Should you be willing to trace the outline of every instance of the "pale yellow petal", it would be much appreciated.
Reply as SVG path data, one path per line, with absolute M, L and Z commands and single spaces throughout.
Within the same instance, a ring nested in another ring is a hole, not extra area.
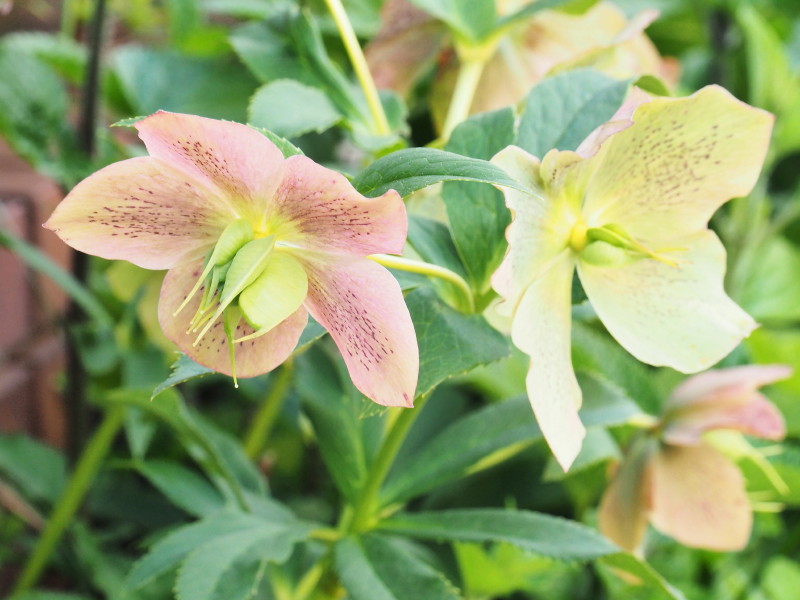
M 686 249 L 673 255 L 677 260 L 677 268 L 647 257 L 619 267 L 598 267 L 579 260 L 578 272 L 587 295 L 602 322 L 619 343 L 639 360 L 657 366 L 667 366 L 688 373 L 706 369 L 728 354 L 757 324 L 727 296 L 723 288 L 725 268 L 725 251 L 714 232 L 706 230 L 674 243 Z
M 561 466 L 567 471 L 580 450 L 585 430 L 578 416 L 582 395 L 571 364 L 571 287 L 574 268 L 574 261 L 569 251 L 564 251 L 546 272 L 539 275 L 526 291 L 515 313 L 512 328 L 512 341 L 521 350 L 530 356 L 531 361 L 526 383 L 529 399 L 543 435 Z
M 642 243 L 650 244 L 692 233 L 705 228 L 712 214 L 727 200 L 748 194 L 758 178 L 768 145 L 773 121 L 772 115 L 742 103 L 721 87 L 709 86 L 689 97 L 680 99 L 657 98 L 639 107 L 633 115 L 634 125 L 612 136 L 591 160 L 593 174 L 587 187 L 583 213 L 594 226 L 611 223 L 620 225 Z

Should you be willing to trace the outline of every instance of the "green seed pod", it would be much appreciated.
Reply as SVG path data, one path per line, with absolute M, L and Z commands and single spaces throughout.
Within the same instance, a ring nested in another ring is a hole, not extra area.
M 249 221 L 244 219 L 238 219 L 228 225 L 223 231 L 212 253 L 210 260 L 216 266 L 220 266 L 231 261 L 238 251 L 248 243 L 254 239 L 253 227 Z
M 586 248 L 579 254 L 581 260 L 591 265 L 601 267 L 617 267 L 632 263 L 638 258 L 624 249 L 603 241 L 594 241 L 586 246 Z
M 308 290 L 308 277 L 303 267 L 296 259 L 283 252 L 273 254 L 264 270 L 254 282 L 240 293 L 238 302 L 245 320 L 257 331 L 249 336 L 236 340 L 237 342 L 259 336 L 269 331 L 296 311 L 306 298 Z

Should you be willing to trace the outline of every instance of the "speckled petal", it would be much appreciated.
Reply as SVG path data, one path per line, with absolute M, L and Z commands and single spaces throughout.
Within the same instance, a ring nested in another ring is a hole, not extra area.
M 745 492 L 744 479 L 736 466 L 714 448 L 706 444 L 688 447 L 665 446 L 657 453 L 652 462 L 651 522 L 660 531 L 689 546 L 724 551 L 740 550 L 747 544 L 752 524 L 752 512 Z
M 503 261 L 492 277 L 492 285 L 506 302 L 498 308 L 508 314 L 513 312 L 530 284 L 540 273 L 547 269 L 567 245 L 571 228 L 575 220 L 572 207 L 567 201 L 559 197 L 561 179 L 570 179 L 564 175 L 578 166 L 579 157 L 572 153 L 550 153 L 544 159 L 550 167 L 545 173 L 545 166 L 535 157 L 518 147 L 509 146 L 493 157 L 492 162 L 503 169 L 512 177 L 527 187 L 539 193 L 535 195 L 501 187 L 506 203 L 514 218 L 506 232 L 509 248 Z M 541 181 L 545 174 L 550 174 L 550 182 Z
M 756 323 L 726 295 L 723 286 L 725 267 L 725 251 L 714 232 L 706 230 L 673 243 L 686 249 L 671 256 L 679 262 L 677 268 L 652 259 L 645 258 L 619 267 L 598 267 L 579 260 L 578 272 L 585 291 L 602 322 L 619 343 L 639 360 L 655 366 L 668 366 L 687 374 L 708 368 L 725 356 L 756 327 Z
M 651 482 L 649 462 L 658 446 L 658 442 L 652 438 L 642 437 L 632 444 L 625 457 L 616 470 L 612 479 L 601 500 L 598 511 L 598 524 L 601 532 L 619 546 L 634 553 L 640 548 L 646 531 L 648 500 Z
M 358 193 L 343 175 L 319 165 L 304 156 L 293 156 L 286 160 L 283 178 L 274 200 L 276 218 L 274 231 L 280 240 L 312 250 L 361 255 L 384 253 L 401 254 L 408 228 L 405 207 L 399 194 L 392 189 L 379 197 L 369 199 Z
M 571 287 L 574 270 L 574 263 L 569 251 L 564 251 L 547 271 L 539 276 L 527 289 L 514 315 L 511 334 L 514 345 L 530 356 L 531 362 L 526 381 L 527 392 L 539 426 L 554 455 L 564 470 L 568 469 L 580 450 L 585 430 L 578 416 L 582 396 L 572 367 L 571 356 Z
M 59 205 L 45 225 L 75 249 L 107 259 L 123 259 L 148 269 L 169 269 L 187 255 L 203 253 L 213 245 L 227 223 L 233 218 L 225 199 L 220 197 L 218 191 L 157 159 L 142 157 L 114 163 L 91 175 L 77 185 Z
M 195 362 L 227 375 L 232 375 L 228 341 L 224 333 L 222 319 L 218 320 L 196 347 L 191 346 L 198 334 L 186 334 L 191 319 L 198 307 L 202 294 L 202 289 L 177 317 L 172 316 L 202 272 L 202 261 L 194 261 L 177 266 L 169 271 L 162 286 L 159 304 L 159 320 L 165 335 Z M 294 349 L 307 322 L 307 311 L 302 307 L 263 336 L 235 345 L 236 371 L 239 378 L 253 377 L 270 371 L 286 360 Z M 253 333 L 253 329 L 242 320 L 234 335 L 238 338 Z
M 353 382 L 364 395 L 382 405 L 411 407 L 413 403 L 419 367 L 419 355 L 414 328 L 399 285 L 389 271 L 368 259 L 303 251 L 293 254 L 305 265 L 309 280 L 309 294 L 305 305 L 314 318 L 328 330 L 341 352 Z
M 709 86 L 689 97 L 680 99 L 657 98 L 639 107 L 633 115 L 634 125 L 614 135 L 592 159 L 594 175 L 588 185 L 583 211 L 594 225 L 612 223 L 623 226 L 633 237 L 646 244 L 689 234 L 704 228 L 713 213 L 728 199 L 748 194 L 756 182 L 768 147 L 773 118 L 769 113 L 742 103 L 718 86 Z
M 220 190 L 219 195 L 226 198 L 239 217 L 247 218 L 255 224 L 266 218 L 272 197 L 280 181 L 283 163 L 283 156 L 279 149 L 265 136 L 252 128 L 242 124 L 183 114 L 160 111 L 134 124 L 150 155 L 169 163 L 192 177 Z

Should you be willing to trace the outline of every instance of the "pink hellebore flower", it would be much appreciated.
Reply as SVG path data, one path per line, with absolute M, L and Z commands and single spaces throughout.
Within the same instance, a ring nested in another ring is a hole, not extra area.
M 261 133 L 244 125 L 188 115 L 159 112 L 135 124 L 150 155 L 118 162 L 102 169 L 76 186 L 45 224 L 75 249 L 109 259 L 124 259 L 147 269 L 169 269 L 161 289 L 158 318 L 167 337 L 196 362 L 228 375 L 249 377 L 270 371 L 289 357 L 304 329 L 309 311 L 330 333 L 343 355 L 356 388 L 382 405 L 412 406 L 417 377 L 418 351 L 412 322 L 397 281 L 387 270 L 365 257 L 374 253 L 400 253 L 407 234 L 407 220 L 403 202 L 394 190 L 372 200 L 359 195 L 343 176 L 299 155 L 284 159 L 282 152 Z
M 634 441 L 604 495 L 599 508 L 599 525 L 604 534 L 623 548 L 633 551 L 640 549 L 648 519 L 658 530 L 685 545 L 723 551 L 743 549 L 748 540 L 752 524 L 752 512 L 746 495 L 743 477 L 737 467 L 718 450 L 702 439 L 703 434 L 714 430 L 728 429 L 771 440 L 781 440 L 785 434 L 785 426 L 779 411 L 756 389 L 790 376 L 791 368 L 779 365 L 748 366 L 708 371 L 688 379 L 675 390 L 665 404 L 663 414 L 656 428 Z
M 491 281 L 505 302 L 499 307 L 512 317 L 512 342 L 532 358 L 526 383 L 532 406 L 544 436 L 563 468 L 568 468 L 579 451 L 585 431 L 577 413 L 583 398 L 571 365 L 571 287 L 575 270 L 600 320 L 621 345 L 642 362 L 690 373 L 706 369 L 728 354 L 757 325 L 724 293 L 723 280 L 726 264 L 724 247 L 707 225 L 712 214 L 728 199 L 749 193 L 757 179 L 768 146 L 773 116 L 741 103 L 720 87 L 710 86 L 687 98 L 657 98 L 641 103 L 647 96 L 638 91 L 611 121 L 598 129 L 575 152 L 551 150 L 541 160 L 512 145 L 491 160 L 535 193 L 503 190 L 514 219 L 507 232 L 509 251 Z

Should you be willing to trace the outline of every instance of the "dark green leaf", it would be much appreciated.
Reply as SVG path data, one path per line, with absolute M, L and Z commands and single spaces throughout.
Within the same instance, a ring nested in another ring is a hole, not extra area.
M 458 600 L 460 596 L 455 588 L 441 573 L 408 552 L 408 548 L 397 541 L 373 534 L 369 534 L 362 537 L 345 538 L 336 543 L 334 554 L 334 563 L 337 574 L 352 600 Z
M 204 516 L 222 509 L 225 503 L 223 498 L 217 490 L 206 480 L 196 473 L 176 462 L 152 459 L 136 464 L 137 470 L 145 477 L 177 506 L 193 516 Z
M 168 110 L 242 122 L 246 121 L 248 100 L 256 88 L 257 83 L 242 66 L 235 61 L 235 57 L 208 58 L 183 55 L 173 51 L 159 50 L 133 45 L 118 47 L 112 58 L 112 66 L 123 94 L 133 114 L 150 114 L 159 110 Z
M 354 179 L 353 185 L 361 193 L 369 197 L 376 197 L 391 189 L 395 190 L 404 197 L 422 188 L 444 181 L 471 181 L 488 183 L 525 191 L 529 191 L 498 167 L 486 161 L 462 156 L 449 152 L 427 148 L 411 148 L 397 151 L 381 158 L 371 164 Z
M 382 530 L 428 540 L 458 542 L 506 542 L 528 551 L 562 560 L 589 560 L 618 552 L 618 548 L 596 531 L 571 520 L 533 512 L 488 508 L 442 511 L 396 515 L 382 522 L 379 526 Z
M 504 402 L 491 405 L 456 421 L 409 458 L 402 471 L 392 471 L 381 494 L 381 504 L 385 506 L 404 501 L 449 482 L 494 465 L 522 450 L 541 438 L 541 434 L 536 424 L 527 397 L 521 397 Z
M 511 219 L 501 192 L 491 185 L 460 182 L 446 182 L 443 187 L 442 195 L 456 246 L 470 277 L 473 288 L 482 293 L 489 288 L 489 278 L 499 265 L 507 246 L 504 234 Z M 512 109 L 506 109 L 475 115 L 459 125 L 453 132 L 445 150 L 462 155 L 485 160 L 489 160 L 498 152 L 514 142 L 515 132 L 515 119 Z
M 420 368 L 416 396 L 429 393 L 434 387 L 449 378 L 467 372 L 475 367 L 507 357 L 511 351 L 506 338 L 489 325 L 484 318 L 478 315 L 466 315 L 455 310 L 442 302 L 430 288 L 419 288 L 406 295 L 406 300 L 415 328 L 420 351 Z
M 412 214 L 409 218 L 408 241 L 422 259 L 428 262 L 445 267 L 464 277 L 464 267 L 461 262 L 449 231 L 445 225 L 439 222 Z
M 155 388 L 152 393 L 151 399 L 155 399 L 160 394 L 166 390 L 192 379 L 206 376 L 210 374 L 214 373 L 213 369 L 199 365 L 186 355 L 179 352 L 179 357 L 172 365 L 172 371 L 169 377 Z
M 624 101 L 630 82 L 612 79 L 592 69 L 575 69 L 547 78 L 533 88 L 526 98 L 516 144 L 540 159 L 551 149 L 566 150 L 575 150 L 594 129 L 611 118 Z
M 501 19 L 498 25 L 503 27 L 514 24 L 515 22 L 530 18 L 536 13 L 542 10 L 561 9 L 565 12 L 583 12 L 597 2 L 597 0 L 537 0 L 534 2 L 528 3 L 522 8 L 516 12 Z

